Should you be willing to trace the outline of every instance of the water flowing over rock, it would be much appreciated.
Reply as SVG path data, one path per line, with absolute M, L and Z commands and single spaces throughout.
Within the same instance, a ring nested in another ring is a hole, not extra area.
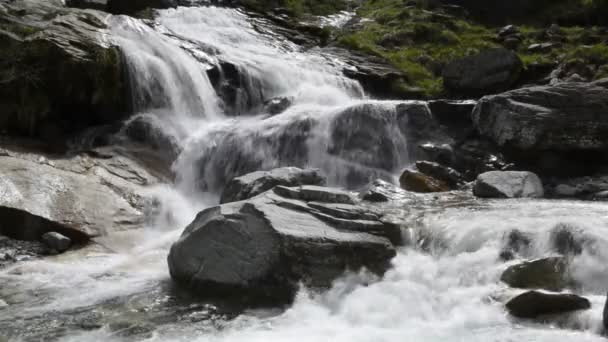
M 541 180 L 534 173 L 521 171 L 491 171 L 478 176 L 473 189 L 474 194 L 479 197 L 494 198 L 502 198 L 543 197 L 544 192 Z
M 510 300 L 506 305 L 507 309 L 511 315 L 520 318 L 536 318 L 540 316 L 546 315 L 566 313 L 574 311 L 589 309 L 592 306 L 588 299 L 572 294 L 565 294 L 549 293 L 537 291 L 528 291 Z
M 476 96 L 495 93 L 506 90 L 516 82 L 523 68 L 523 64 L 520 58 L 514 52 L 504 49 L 493 49 L 449 63 L 443 70 L 443 78 L 446 89 L 457 94 Z
M 90 10 L 67 9 L 55 1 L 15 1 L 0 3 L 0 19 L 5 29 L 0 32 L 0 76 L 2 83 L 0 90 L 0 130 L 9 134 L 42 137 L 54 142 L 93 125 L 114 123 L 125 117 L 127 110 L 127 88 L 124 78 L 124 66 L 118 49 L 110 43 L 105 22 L 105 14 Z
M 325 185 L 326 179 L 320 173 L 319 169 L 301 169 L 293 167 L 286 167 L 267 171 L 258 171 L 235 178 L 228 182 L 222 194 L 220 203 L 224 203 L 240 201 L 256 196 L 278 185 L 286 186 L 290 187 L 302 185 Z
M 363 266 L 380 275 L 386 270 L 395 251 L 390 239 L 394 240 L 400 232 L 399 227 L 382 223 L 378 215 L 368 210 L 346 202 L 344 193 L 328 188 L 315 188 L 308 186 L 289 188 L 279 186 L 250 200 L 226 204 L 202 211 L 172 247 L 168 260 L 172 278 L 179 283 L 204 295 L 231 294 L 251 296 L 253 300 L 273 298 L 290 300 L 299 281 L 313 287 L 328 287 L 331 281 L 348 270 L 356 271 Z

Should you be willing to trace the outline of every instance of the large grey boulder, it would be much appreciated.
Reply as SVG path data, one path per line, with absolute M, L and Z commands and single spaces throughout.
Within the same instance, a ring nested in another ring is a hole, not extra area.
M 512 287 L 530 289 L 542 289 L 552 291 L 560 291 L 574 283 L 569 274 L 568 263 L 566 258 L 562 257 L 549 257 L 525 262 L 508 267 L 501 276 L 501 280 Z
M 500 94 L 482 98 L 475 108 L 472 115 L 475 127 L 482 135 L 491 139 L 500 146 L 515 148 L 539 155 L 545 151 L 566 152 L 578 152 L 608 149 L 608 142 L 605 138 L 608 134 L 608 91 L 605 80 L 592 83 L 562 83 L 552 86 L 541 86 L 519 89 Z
M 86 242 L 92 237 L 106 235 L 117 231 L 134 229 L 143 227 L 146 211 L 152 200 L 146 189 L 146 185 L 152 185 L 158 182 L 158 178 L 149 173 L 136 162 L 125 157 L 110 154 L 98 159 L 85 154 L 62 158 L 55 156 L 52 161 L 41 155 L 10 151 L 0 156 L 0 234 L 23 240 L 40 240 L 43 234 L 53 231 L 66 236 L 76 243 Z
M 524 171 L 491 171 L 479 175 L 475 183 L 473 190 L 474 195 L 478 197 L 489 198 L 538 198 L 543 197 L 544 192 L 542 183 L 538 176 L 533 173 Z
M 369 209 L 346 202 L 340 190 L 316 187 L 315 191 L 302 191 L 304 187 L 287 188 L 279 186 L 249 200 L 225 204 L 202 211 L 185 230 L 179 240 L 172 245 L 168 260 L 170 274 L 176 282 L 201 294 L 210 296 L 228 294 L 242 296 L 254 301 L 270 299 L 290 300 L 299 282 L 314 288 L 329 286 L 334 279 L 349 270 L 356 271 L 364 267 L 380 275 L 388 268 L 391 258 L 396 254 L 392 242 L 400 238 L 400 227 L 383 222 L 380 215 Z
M 487 50 L 475 55 L 462 58 L 448 63 L 443 70 L 443 79 L 445 88 L 452 93 L 473 96 L 483 95 L 495 93 L 506 90 L 513 85 L 518 79 L 523 68 L 523 64 L 520 58 L 512 51 L 500 48 Z
M 284 167 L 266 171 L 258 171 L 234 178 L 227 184 L 223 191 L 221 198 L 220 203 L 234 202 L 244 200 L 253 197 L 278 185 L 288 186 L 290 187 L 302 185 L 325 185 L 326 179 L 318 169 L 302 169 L 294 167 Z
M 538 291 L 528 291 L 511 299 L 506 305 L 506 307 L 510 314 L 519 318 L 536 318 L 540 316 L 546 315 L 566 313 L 574 311 L 589 309 L 592 306 L 589 300 L 574 294 L 554 293 L 550 293 Z

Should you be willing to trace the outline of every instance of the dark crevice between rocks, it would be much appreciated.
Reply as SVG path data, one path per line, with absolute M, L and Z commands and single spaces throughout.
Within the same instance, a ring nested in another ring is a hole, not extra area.
M 75 228 L 68 225 L 52 221 L 37 215 L 35 215 L 26 211 L 4 206 L 0 206 L 0 235 L 4 235 L 10 238 L 28 241 L 39 241 L 44 233 L 51 232 L 57 232 L 71 239 L 74 244 L 84 244 L 90 241 L 91 236 Z

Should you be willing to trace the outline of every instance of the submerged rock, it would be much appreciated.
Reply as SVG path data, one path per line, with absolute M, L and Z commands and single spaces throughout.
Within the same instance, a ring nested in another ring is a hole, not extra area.
M 225 187 L 221 197 L 220 203 L 226 203 L 244 200 L 253 197 L 278 185 L 288 186 L 289 187 L 303 185 L 324 185 L 326 180 L 318 169 L 302 169 L 294 167 L 284 167 L 267 171 L 258 171 L 234 178 Z
M 453 93 L 474 96 L 490 94 L 506 90 L 514 84 L 518 79 L 523 68 L 523 63 L 515 52 L 505 49 L 490 49 L 482 52 L 476 55 L 466 57 L 447 64 L 443 70 L 444 87 Z
M 592 305 L 588 299 L 572 294 L 550 293 L 535 291 L 528 291 L 510 300 L 506 305 L 506 307 L 510 314 L 519 318 L 536 318 L 545 315 L 558 314 L 581 310 L 589 309 Z
M 55 232 L 48 232 L 42 235 L 42 241 L 50 248 L 58 252 L 63 252 L 69 249 L 72 243 L 71 239 L 59 233 Z
M 527 197 L 538 198 L 543 197 L 544 192 L 541 180 L 534 173 L 519 171 L 490 171 L 479 175 L 475 183 L 473 190 L 474 195 L 478 197 L 491 198 L 522 198 Z
M 506 269 L 500 279 L 511 287 L 529 289 L 542 289 L 552 291 L 560 291 L 573 283 L 569 276 L 567 259 L 562 257 L 551 257 L 549 258 L 539 259 L 531 261 L 527 261 L 517 265 L 512 266 Z
M 280 186 L 246 201 L 229 203 L 202 211 L 186 229 L 178 241 L 172 246 L 168 259 L 171 276 L 178 283 L 206 296 L 231 294 L 244 297 L 249 300 L 291 300 L 299 281 L 311 287 L 328 287 L 335 278 L 350 270 L 355 271 L 363 267 L 381 275 L 388 268 L 391 259 L 396 253 L 391 241 L 401 232 L 399 227 L 381 222 L 378 214 L 363 207 L 344 203 L 342 196 L 316 195 L 342 192 L 327 188 L 323 190 L 305 191 L 306 187 L 287 188 Z

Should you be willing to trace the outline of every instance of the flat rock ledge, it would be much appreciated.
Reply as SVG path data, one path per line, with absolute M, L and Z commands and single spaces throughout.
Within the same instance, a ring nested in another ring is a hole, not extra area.
M 348 192 L 336 189 L 307 185 L 296 187 L 278 186 L 249 200 L 225 204 L 202 211 L 185 230 L 179 240 L 172 246 L 168 259 L 170 273 L 173 280 L 203 296 L 234 296 L 256 302 L 291 301 L 300 283 L 310 288 L 326 288 L 336 279 L 348 271 L 358 271 L 363 268 L 381 276 L 389 267 L 391 259 L 396 255 L 395 247 L 401 240 L 401 228 L 397 225 L 382 221 L 382 215 L 358 204 L 358 200 Z

